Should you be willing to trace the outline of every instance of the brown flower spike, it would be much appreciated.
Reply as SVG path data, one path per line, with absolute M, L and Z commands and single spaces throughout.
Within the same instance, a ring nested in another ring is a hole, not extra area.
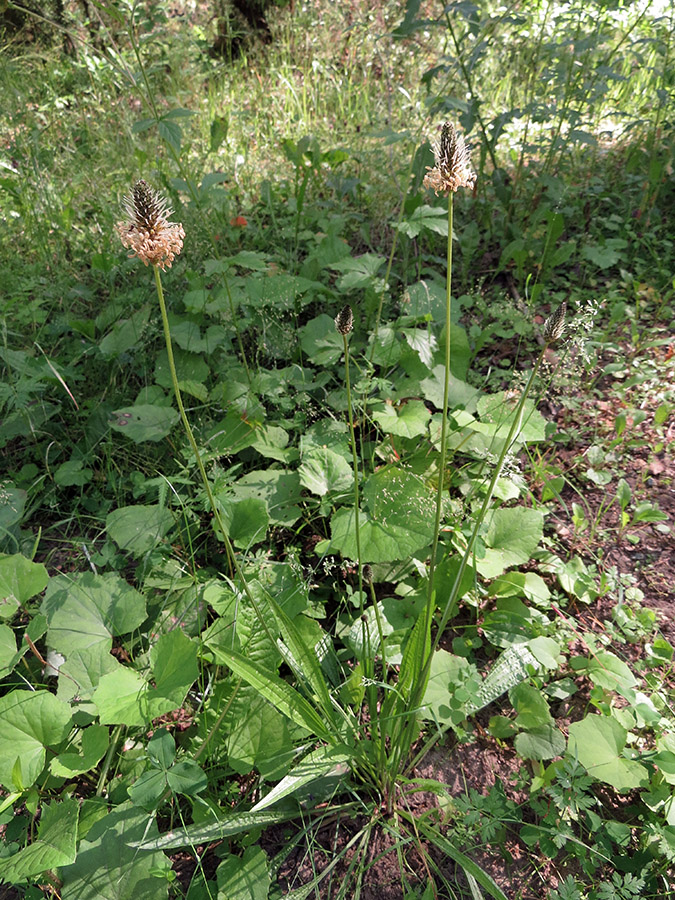
M 349 305 L 345 305 L 335 318 L 335 326 L 339 334 L 346 335 L 352 331 L 353 327 L 353 313 L 351 308 Z
M 557 341 L 561 338 L 564 331 L 565 323 L 566 303 L 563 301 L 553 314 L 545 321 L 543 328 L 543 336 L 547 345 Z
M 442 128 L 440 140 L 432 143 L 436 164 L 433 168 L 427 167 L 428 171 L 423 183 L 425 187 L 433 189 L 436 194 L 448 195 L 451 191 L 455 192 L 461 187 L 473 188 L 477 177 L 470 167 L 470 155 L 463 138 L 456 130 L 451 123 L 446 122 Z
M 164 270 L 170 268 L 174 259 L 182 250 L 185 234 L 182 224 L 173 223 L 168 220 L 172 212 L 166 201 L 143 180 L 138 180 L 131 193 L 124 201 L 124 209 L 127 215 L 127 221 L 117 223 L 116 229 L 124 246 L 131 250 L 130 256 L 137 256 L 146 265 L 150 264 Z

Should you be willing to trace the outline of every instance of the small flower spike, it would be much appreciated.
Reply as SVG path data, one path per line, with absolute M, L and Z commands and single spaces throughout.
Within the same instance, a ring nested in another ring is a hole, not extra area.
M 565 323 L 566 303 L 563 301 L 553 314 L 551 314 L 545 322 L 543 328 L 543 336 L 547 345 L 558 341 L 561 337 L 564 331 Z
M 124 246 L 131 250 L 130 256 L 136 256 L 146 265 L 150 264 L 164 270 L 171 267 L 173 260 L 182 250 L 185 233 L 181 224 L 172 223 L 168 219 L 172 212 L 164 198 L 156 192 L 143 180 L 138 180 L 131 193 L 124 201 L 124 209 L 127 215 L 127 221 L 117 223 L 116 229 Z
M 470 168 L 470 155 L 463 138 L 456 130 L 452 124 L 446 122 L 442 129 L 440 140 L 432 143 L 436 164 L 433 168 L 427 167 L 428 171 L 423 183 L 425 187 L 433 189 L 436 194 L 448 195 L 451 191 L 455 192 L 461 187 L 473 188 L 477 177 Z
M 335 325 L 339 334 L 346 335 L 352 331 L 353 327 L 353 313 L 351 308 L 349 305 L 345 305 L 338 314 L 335 319 Z

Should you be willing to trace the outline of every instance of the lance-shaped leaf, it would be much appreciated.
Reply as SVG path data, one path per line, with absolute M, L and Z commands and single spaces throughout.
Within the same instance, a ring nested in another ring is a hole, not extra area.
M 298 725 L 306 729 L 313 734 L 329 740 L 331 736 L 321 715 L 293 688 L 277 676 L 264 671 L 236 652 L 214 647 L 211 651 L 219 663 L 226 665 L 236 674 L 257 690 L 277 709 Z
M 322 747 L 311 753 L 306 757 L 271 790 L 268 794 L 253 807 L 252 812 L 265 809 L 304 786 L 332 772 L 341 775 L 347 774 L 349 763 L 353 754 L 345 745 L 338 745 L 331 747 Z

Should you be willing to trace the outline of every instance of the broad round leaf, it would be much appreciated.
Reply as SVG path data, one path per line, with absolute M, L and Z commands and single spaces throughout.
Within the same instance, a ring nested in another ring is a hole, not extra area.
M 626 744 L 627 732 L 613 717 L 590 714 L 581 721 L 570 725 L 567 755 L 579 761 L 591 775 L 621 791 L 644 786 L 649 782 L 649 774 L 647 768 L 637 761 L 623 758 L 621 754 Z
M 349 489 L 353 482 L 353 472 L 352 468 L 344 457 L 330 449 L 324 448 L 317 448 L 303 455 L 303 461 L 298 471 L 301 484 L 313 493 L 323 496 L 332 491 L 344 491 Z
M 49 580 L 46 568 L 40 563 L 35 563 L 20 554 L 5 556 L 0 555 L 0 618 L 12 618 L 18 606 L 22 605 L 45 588 Z
M 158 542 L 166 535 L 174 523 L 174 517 L 169 509 L 156 505 L 135 505 L 120 508 L 109 513 L 106 519 L 106 529 L 109 535 L 122 550 L 126 550 L 135 555 L 141 555 L 153 549 Z
M 422 479 L 408 471 L 390 467 L 381 470 L 368 478 L 364 486 L 363 493 L 365 509 L 360 512 L 361 562 L 379 563 L 406 558 L 425 550 L 432 538 L 434 517 L 434 497 Z M 331 549 L 353 559 L 357 557 L 355 534 L 355 514 L 353 508 L 342 508 L 331 519 Z
M 69 707 L 47 691 L 27 691 L 15 690 L 0 699 L 0 720 L 2 724 L 2 739 L 0 743 L 0 783 L 9 791 L 28 788 L 35 782 L 44 766 L 46 747 L 57 747 L 67 736 L 71 721 L 71 712 Z
M 125 435 L 137 444 L 146 441 L 156 442 L 167 436 L 178 421 L 179 415 L 173 407 L 162 405 L 141 404 L 134 406 L 120 408 L 113 413 L 110 424 L 112 430 Z

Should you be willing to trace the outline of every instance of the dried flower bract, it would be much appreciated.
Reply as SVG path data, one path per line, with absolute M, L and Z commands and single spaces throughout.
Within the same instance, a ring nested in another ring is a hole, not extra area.
M 136 256 L 146 264 L 156 266 L 163 270 L 170 268 L 174 259 L 182 250 L 185 233 L 181 224 L 168 221 L 172 211 L 165 200 L 143 180 L 139 180 L 135 185 L 130 195 L 124 200 L 124 209 L 127 215 L 127 221 L 117 223 L 116 229 L 124 246 L 131 250 L 131 256 Z
M 448 195 L 451 191 L 455 192 L 461 187 L 473 188 L 477 176 L 472 172 L 470 164 L 470 155 L 463 138 L 455 129 L 451 123 L 444 123 L 442 130 L 440 140 L 432 143 L 436 164 L 433 168 L 427 167 L 428 171 L 423 182 L 425 187 L 433 189 L 438 194 Z
M 564 301 L 549 318 L 545 322 L 543 328 L 543 337 L 547 344 L 552 343 L 560 339 L 564 331 L 565 323 L 566 304 Z
M 334 320 L 337 331 L 342 335 L 346 335 L 352 331 L 353 325 L 353 313 L 351 308 L 349 305 L 345 305 L 340 311 Z

